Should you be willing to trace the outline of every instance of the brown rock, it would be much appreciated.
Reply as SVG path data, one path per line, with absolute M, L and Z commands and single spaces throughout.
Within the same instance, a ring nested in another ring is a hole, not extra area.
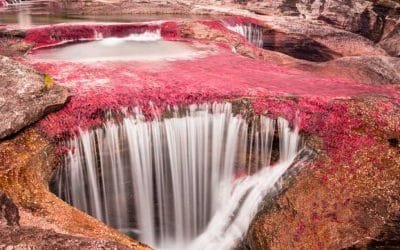
M 46 85 L 44 76 L 31 67 L 12 60 L 6 57 L 0 56 L 0 139 L 10 135 L 33 123 L 45 115 L 62 107 L 69 97 L 69 91 L 64 87 L 56 85 L 52 86 Z
M 0 248 L 5 249 L 94 249 L 134 249 L 124 245 L 110 241 L 109 240 L 80 237 L 57 233 L 52 230 L 41 229 L 34 227 L 4 227 L 0 226 Z
M 324 61 L 343 56 L 378 55 L 387 55 L 385 51 L 366 38 L 350 32 L 332 27 L 322 22 L 305 20 L 295 17 L 260 17 L 264 24 L 264 34 L 265 48 L 282 52 L 301 59 L 312 59 L 312 61 Z
M 372 84 L 400 84 L 400 59 L 386 56 L 358 56 L 356 57 L 345 57 L 324 63 L 320 64 L 299 64 L 294 67 L 313 72 L 320 75 L 331 76 L 351 79 L 360 82 Z
M 7 195 L 1 192 L 0 193 L 0 222 L 1 222 L 3 217 L 6 221 L 7 225 L 12 226 L 19 225 L 19 218 L 20 220 L 19 212 L 17 207 Z
M 329 157 L 323 153 L 320 154 L 318 167 L 309 169 L 296 176 L 292 185 L 274 201 L 267 203 L 262 211 L 256 217 L 250 227 L 245 241 L 242 246 L 243 249 L 351 249 L 397 249 L 400 242 L 399 230 L 400 190 L 398 186 L 400 182 L 400 158 L 398 157 L 400 148 L 391 146 L 385 139 L 392 131 L 386 127 L 386 129 L 373 127 L 373 133 L 380 138 L 375 146 L 365 146 L 352 153 L 352 160 L 345 164 L 340 164 L 330 161 Z M 379 108 L 373 107 L 374 102 L 369 98 L 362 100 L 350 100 L 345 102 L 351 105 L 355 113 L 360 115 L 363 119 L 372 121 L 377 115 L 381 121 L 398 123 L 397 114 L 398 108 L 388 113 Z M 367 122 L 365 126 L 369 126 L 375 122 Z
M 396 57 L 400 57 L 400 21 L 399 24 L 396 26 L 394 28 L 384 39 L 379 42 L 380 46 L 386 50 L 389 55 Z
M 30 128 L 10 139 L 0 142 L 0 190 L 9 197 L 18 208 L 20 217 L 21 229 L 0 228 L 0 249 L 3 244 L 14 246 L 21 244 L 25 244 L 47 249 L 54 249 L 50 246 L 66 248 L 77 246 L 87 247 L 104 246 L 117 247 L 121 244 L 136 249 L 148 249 L 146 246 L 107 226 L 101 222 L 73 207 L 61 200 L 49 191 L 49 182 L 54 174 L 54 169 L 59 163 L 54 146 L 34 129 Z M 96 238 L 98 240 L 92 240 L 74 237 Z

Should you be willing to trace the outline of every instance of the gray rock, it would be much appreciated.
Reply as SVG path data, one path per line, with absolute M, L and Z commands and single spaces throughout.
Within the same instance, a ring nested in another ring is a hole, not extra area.
M 379 43 L 382 48 L 386 50 L 389 55 L 397 57 L 400 57 L 400 21 L 399 23 L 383 40 Z
M 0 139 L 4 138 L 35 122 L 48 113 L 59 109 L 65 104 L 69 97 L 69 91 L 64 87 L 58 85 L 46 86 L 44 76 L 31 67 L 2 56 L 0 56 Z

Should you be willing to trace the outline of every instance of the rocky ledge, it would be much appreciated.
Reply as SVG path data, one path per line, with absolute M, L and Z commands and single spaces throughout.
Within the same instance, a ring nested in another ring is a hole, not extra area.
M 69 97 L 69 92 L 67 88 L 54 84 L 52 78 L 40 73 L 31 67 L 27 66 L 3 56 L 0 56 L 0 139 L 4 138 L 17 132 L 23 128 L 35 122 L 50 112 L 60 109 L 67 101 Z

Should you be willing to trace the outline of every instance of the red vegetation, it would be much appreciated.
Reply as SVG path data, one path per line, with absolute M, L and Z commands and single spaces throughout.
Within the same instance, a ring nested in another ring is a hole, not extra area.
M 25 39 L 26 42 L 34 44 L 36 48 L 63 43 L 68 41 L 91 40 L 95 39 L 100 35 L 103 37 L 125 37 L 131 34 L 138 34 L 150 31 L 161 30 L 161 35 L 167 39 L 171 39 L 177 36 L 177 26 L 175 22 L 167 22 L 160 24 L 154 23 L 147 23 L 143 24 L 139 23 L 128 24 L 63 24 L 42 26 L 30 29 L 27 31 L 27 35 Z
M 365 130 L 365 122 L 352 112 L 348 98 L 378 95 L 383 95 L 395 102 L 399 99 L 398 91 L 392 86 L 380 86 L 364 84 L 337 78 L 322 78 L 306 72 L 287 68 L 233 54 L 228 46 L 201 45 L 197 48 L 203 50 L 207 47 L 210 51 L 208 56 L 191 60 L 148 62 L 102 62 L 89 64 L 65 62 L 30 62 L 40 70 L 52 76 L 57 83 L 70 87 L 73 94 L 71 101 L 60 111 L 48 116 L 38 124 L 50 137 L 57 138 L 73 135 L 79 128 L 86 129 L 101 125 L 105 111 L 137 106 L 141 106 L 147 118 L 152 116 L 152 106 L 158 107 L 160 113 L 170 105 L 182 105 L 192 103 L 208 102 L 239 98 L 250 98 L 256 113 L 275 117 L 282 116 L 293 122 L 297 114 L 302 133 L 318 136 L 323 139 L 324 147 L 334 162 L 349 162 L 358 148 L 374 144 L 374 137 L 364 133 L 357 133 L 361 128 Z M 161 28 L 161 34 L 165 39 L 174 40 L 179 38 L 178 25 L 174 22 L 165 22 L 161 26 L 148 24 L 116 25 L 68 25 L 48 26 L 30 30 L 27 39 L 44 45 L 56 40 L 94 36 L 95 30 L 106 36 L 123 36 L 129 33 Z M 230 33 L 219 21 L 199 21 L 211 28 Z M 228 18 L 229 22 L 253 22 L 253 20 L 244 18 Z M 377 115 L 375 126 L 384 126 L 386 121 Z M 383 103 L 380 108 L 390 109 L 389 104 Z
M 255 25 L 262 26 L 263 24 L 261 21 L 250 17 L 237 16 L 233 16 L 231 17 L 227 17 L 223 19 L 223 21 L 231 25 L 245 24 L 246 25 L 252 24 Z

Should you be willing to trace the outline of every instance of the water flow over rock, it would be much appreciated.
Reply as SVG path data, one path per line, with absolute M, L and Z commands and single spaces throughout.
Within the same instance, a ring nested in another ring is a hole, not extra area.
M 136 109 L 118 123 L 111 120 L 102 127 L 91 131 L 81 131 L 79 136 L 70 140 L 67 144 L 71 149 L 66 158 L 65 167 L 60 169 L 57 178 L 57 189 L 58 195 L 76 207 L 127 233 L 138 233 L 140 240 L 155 247 L 166 248 L 172 245 L 189 247 L 190 243 L 206 229 L 212 233 L 219 230 L 215 228 L 225 223 L 224 233 L 236 238 L 243 235 L 259 203 L 269 188 L 273 187 L 293 159 L 298 147 L 298 132 L 290 130 L 288 122 L 280 119 L 278 123 L 281 139 L 281 147 L 287 149 L 280 157 L 281 164 L 276 167 L 264 168 L 270 165 L 273 139 L 275 132 L 275 121 L 265 117 L 257 117 L 250 126 L 242 117 L 233 115 L 231 104 L 215 104 L 191 105 L 186 109 L 173 109 L 170 113 L 172 117 L 150 121 L 146 121 L 140 110 Z M 239 174 L 254 173 L 261 169 L 261 173 L 247 179 L 239 179 Z M 229 210 L 236 211 L 238 216 L 231 223 L 222 219 L 231 216 Z M 194 248 L 203 244 L 204 235 L 194 243 Z M 234 227 L 238 224 L 242 225 L 239 233 Z
M 229 24 L 225 26 L 230 30 L 238 33 L 245 37 L 250 43 L 257 47 L 262 48 L 263 46 L 263 35 L 262 28 L 254 24 L 239 24 L 231 25 Z

